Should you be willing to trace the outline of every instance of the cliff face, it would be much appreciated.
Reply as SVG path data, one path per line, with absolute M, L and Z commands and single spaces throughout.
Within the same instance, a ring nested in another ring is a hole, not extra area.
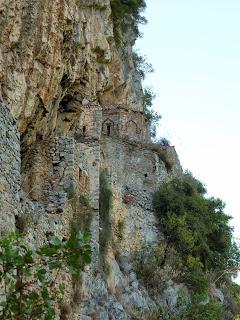
M 73 285 L 70 279 L 65 280 L 67 286 L 65 302 L 69 307 L 66 319 L 146 319 L 155 305 L 144 288 L 139 285 L 134 270 L 133 256 L 146 243 L 153 243 L 160 237 L 152 207 L 152 194 L 159 185 L 181 174 L 181 167 L 173 147 L 162 147 L 151 144 L 149 140 L 148 121 L 143 112 L 142 91 L 139 75 L 135 72 L 132 52 L 133 38 L 130 31 L 124 37 L 120 48 L 115 44 L 109 0 L 84 1 L 74 0 L 39 1 L 21 0 L 10 1 L 5 0 L 0 5 L 0 94 L 2 102 L 0 106 L 1 194 L 0 225 L 1 233 L 17 228 L 27 232 L 27 239 L 35 246 L 48 241 L 54 234 L 62 238 L 70 234 L 72 226 L 90 231 L 93 249 L 92 265 L 85 270 L 78 287 Z M 102 199 L 106 188 L 112 192 L 108 212 L 103 212 Z M 59 310 L 59 319 L 65 319 Z M 21 138 L 21 150 L 19 137 L 18 130 Z M 167 298 L 163 296 L 163 304 Z
M 29 145 L 35 140 L 38 133 L 45 137 L 51 135 L 54 130 L 59 134 L 63 131 L 74 131 L 75 124 L 83 100 L 106 105 L 114 103 L 125 104 L 134 109 L 141 110 L 141 89 L 139 80 L 134 72 L 132 54 L 132 43 L 128 36 L 124 44 L 124 49 L 117 49 L 114 40 L 112 21 L 110 16 L 111 10 L 109 0 L 82 1 L 76 0 L 65 1 L 61 0 L 51 1 L 42 0 L 38 1 L 19 0 L 15 1 L 2 1 L 0 9 L 0 94 L 5 102 L 11 106 L 12 113 L 18 118 L 18 127 L 24 141 Z

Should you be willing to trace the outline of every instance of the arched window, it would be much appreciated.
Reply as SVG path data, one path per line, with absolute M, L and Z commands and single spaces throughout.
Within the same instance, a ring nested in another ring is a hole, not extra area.
M 103 134 L 107 135 L 108 136 L 112 136 L 113 134 L 114 126 L 114 122 L 110 119 L 109 118 L 107 119 L 103 122 L 102 129 Z

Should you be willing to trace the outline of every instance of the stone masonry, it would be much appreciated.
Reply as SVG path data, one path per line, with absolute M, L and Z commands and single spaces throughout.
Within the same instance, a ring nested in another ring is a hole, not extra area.
M 135 111 L 131 110 L 123 105 L 112 105 L 103 109 L 103 113 L 102 132 L 104 135 L 124 138 L 135 141 L 144 142 L 146 143 L 150 141 L 149 135 L 149 122 L 147 118 L 143 112 Z
M 79 121 L 75 135 L 76 139 L 79 140 L 90 138 L 92 139 L 99 140 L 102 135 L 114 137 L 118 137 L 124 139 L 140 142 L 147 143 L 150 141 L 149 130 L 149 122 L 147 118 L 143 112 L 131 110 L 127 106 L 123 105 L 113 105 L 101 107 L 102 106 L 88 104 L 88 105 L 81 106 L 81 111 Z

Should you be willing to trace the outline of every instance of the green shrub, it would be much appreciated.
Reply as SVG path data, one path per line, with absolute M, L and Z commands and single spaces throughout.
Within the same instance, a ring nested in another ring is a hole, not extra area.
M 150 295 L 154 297 L 163 291 L 166 287 L 169 280 L 178 279 L 182 272 L 182 262 L 181 258 L 174 248 L 168 246 L 164 243 L 160 243 L 153 245 L 151 244 L 143 246 L 141 250 L 135 254 L 134 263 L 134 270 L 140 283 L 146 288 L 147 288 Z
M 199 294 L 201 297 L 201 301 L 203 301 L 207 296 L 209 288 L 209 280 L 206 275 L 203 272 L 199 271 L 189 271 L 185 273 L 184 281 L 190 290 L 196 294 Z
M 67 194 L 67 199 L 69 200 L 73 199 L 76 195 L 75 189 L 73 184 L 70 184 L 66 189 L 65 187 L 65 191 Z
M 116 232 L 117 236 L 119 239 L 120 240 L 124 239 L 123 238 L 123 234 L 125 226 L 125 221 L 123 220 L 119 220 L 117 224 Z
M 172 170 L 174 163 L 174 162 L 171 155 L 168 151 L 167 147 L 162 146 L 156 143 L 150 143 L 143 146 L 147 147 L 146 148 L 151 150 L 157 153 L 160 160 L 164 162 L 165 167 L 167 170 L 167 172 L 170 172 Z
M 84 206 L 89 206 L 89 199 L 84 195 L 80 195 L 79 200 L 80 204 Z
M 159 319 L 164 320 L 219 320 L 223 319 L 222 312 L 222 308 L 221 304 L 210 301 L 205 303 L 203 301 L 205 300 L 199 300 L 199 295 L 192 294 L 190 298 L 184 290 L 180 290 L 178 293 L 178 297 L 177 304 L 174 310 L 170 309 L 167 307 L 162 307 L 158 313 Z M 206 301 L 206 296 L 205 299 Z
M 213 302 L 209 302 L 205 304 L 201 302 L 197 302 L 193 295 L 191 301 L 184 291 L 183 292 L 179 292 L 179 294 L 176 308 L 174 311 L 170 308 L 163 306 L 155 307 L 157 309 L 152 311 L 147 319 L 150 320 L 159 320 L 157 319 L 166 320 L 223 320 L 222 307 L 220 304 Z
M 20 213 L 16 216 L 15 225 L 16 225 L 16 229 L 20 231 L 21 232 L 26 232 L 33 224 L 32 216 L 30 212 L 29 211 L 25 211 L 21 213 Z
M 135 269 L 139 282 L 147 288 L 152 298 L 158 301 L 159 295 L 171 279 L 176 283 L 185 283 L 188 289 L 188 294 L 183 297 L 179 291 L 178 303 L 175 309 L 164 307 L 160 310 L 153 311 L 149 318 L 167 320 L 209 320 L 232 319 L 239 314 L 240 287 L 232 283 L 231 276 L 240 267 L 240 252 L 232 237 L 232 228 L 228 225 L 230 217 L 224 213 L 224 205 L 221 200 L 205 197 L 206 190 L 203 184 L 192 176 L 188 171 L 181 176 L 161 186 L 154 195 L 153 203 L 159 223 L 160 230 L 164 235 L 165 240 L 157 245 L 142 249 L 137 255 Z M 212 288 L 217 284 L 224 293 L 225 300 L 224 304 L 217 303 L 212 295 Z M 171 249 L 174 259 L 169 254 Z
M 194 302 L 188 304 L 186 310 L 183 311 L 180 315 L 180 319 L 183 320 L 219 320 L 223 319 L 222 314 L 222 306 L 218 303 L 210 302 L 206 304 L 200 303 L 194 303 Z
M 224 204 L 220 199 L 208 198 L 205 197 L 206 190 L 200 181 L 196 179 L 189 173 L 185 173 L 182 177 L 176 178 L 162 186 L 155 192 L 153 199 L 153 203 L 161 229 L 164 233 L 167 240 L 175 246 L 186 260 L 189 255 L 196 258 L 201 262 L 203 270 L 224 270 L 234 266 L 236 267 L 240 265 L 239 250 L 234 243 L 232 236 L 232 228 L 228 225 L 230 217 L 224 213 Z
M 58 283 L 62 271 L 67 271 L 74 275 L 79 274 L 80 266 L 91 261 L 91 249 L 88 235 L 79 233 L 72 235 L 70 239 L 62 241 L 56 237 L 48 244 L 44 245 L 36 250 L 33 250 L 25 244 L 20 233 L 12 233 L 0 240 L 0 282 L 3 287 L 0 302 L 0 318 L 6 320 L 11 320 L 15 319 L 24 320 L 52 320 L 56 319 L 55 309 L 57 304 L 62 302 L 64 291 L 64 285 Z
M 170 141 L 166 138 L 162 137 L 164 138 L 159 139 L 156 143 L 160 145 L 161 146 L 170 146 Z

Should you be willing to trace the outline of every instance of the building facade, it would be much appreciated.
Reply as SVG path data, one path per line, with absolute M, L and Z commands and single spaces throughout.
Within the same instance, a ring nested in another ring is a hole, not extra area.
M 83 137 L 100 138 L 102 134 L 107 136 L 118 137 L 123 139 L 127 139 L 132 141 L 148 143 L 150 139 L 149 134 L 149 122 L 147 118 L 143 112 L 136 111 L 128 109 L 125 105 L 112 105 L 107 107 L 93 106 L 88 106 L 83 106 L 79 124 L 80 133 Z

